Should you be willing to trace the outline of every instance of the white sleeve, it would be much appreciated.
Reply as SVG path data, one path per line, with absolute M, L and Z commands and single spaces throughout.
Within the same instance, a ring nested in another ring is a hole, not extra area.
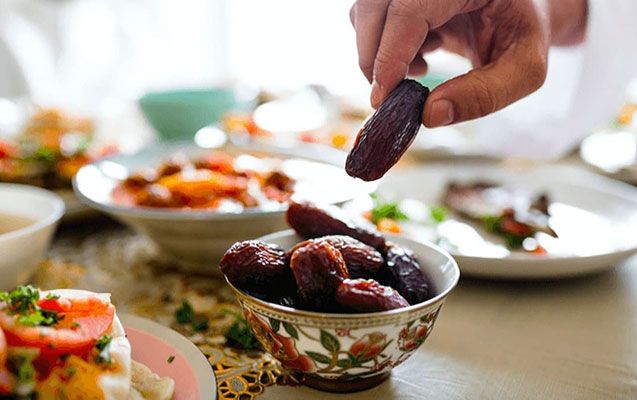
M 637 75 L 637 0 L 589 0 L 589 19 L 585 44 L 574 48 L 554 48 L 550 50 L 548 76 L 545 85 L 537 92 L 499 112 L 474 122 L 469 127 L 482 151 L 491 155 L 547 159 L 561 157 L 576 147 L 582 139 L 598 128 L 607 124 L 620 109 L 629 82 Z

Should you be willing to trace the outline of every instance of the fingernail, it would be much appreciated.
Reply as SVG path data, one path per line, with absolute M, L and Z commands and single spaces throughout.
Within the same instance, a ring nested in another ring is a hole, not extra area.
M 440 99 L 435 101 L 432 105 L 430 117 L 430 127 L 436 127 L 445 126 L 450 124 L 454 121 L 455 115 L 452 103 L 448 100 L 444 99 Z
M 372 84 L 371 93 L 371 104 L 373 108 L 377 108 L 380 104 L 381 100 L 381 88 L 377 81 L 374 79 Z

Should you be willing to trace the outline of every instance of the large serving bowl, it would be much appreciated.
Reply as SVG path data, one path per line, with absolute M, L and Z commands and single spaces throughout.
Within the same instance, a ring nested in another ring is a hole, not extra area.
M 64 204 L 61 198 L 54 193 L 32 186 L 13 184 L 0 184 L 0 218 L 16 218 L 25 219 L 29 222 L 20 228 L 0 235 L 0 290 L 8 290 L 27 281 L 39 262 L 44 256 L 49 246 L 57 225 L 64 212 Z
M 181 154 L 193 159 L 209 154 L 212 150 L 184 143 L 156 145 L 133 155 L 116 155 L 85 166 L 79 171 L 74 180 L 74 188 L 79 198 L 89 206 L 111 215 L 134 229 L 147 235 L 168 255 L 172 257 L 181 267 L 206 273 L 217 273 L 216 263 L 231 244 L 237 241 L 254 238 L 286 228 L 284 215 L 286 210 L 285 204 L 273 209 L 254 208 L 238 213 L 198 210 L 165 209 L 119 205 L 113 200 L 112 190 L 131 173 L 142 168 L 155 167 L 176 154 Z M 373 190 L 375 186 L 356 181 L 345 174 L 341 166 L 343 158 L 341 152 L 327 148 L 308 145 L 291 148 L 276 148 L 261 144 L 229 144 L 220 149 L 231 154 L 253 154 L 259 156 L 282 158 L 286 160 L 283 167 L 285 173 L 298 180 L 299 199 L 321 200 L 325 203 L 340 204 L 356 196 Z
M 306 385 L 326 391 L 343 392 L 363 390 L 379 384 L 389 376 L 392 368 L 402 363 L 422 345 L 432 331 L 441 308 L 446 298 L 456 285 L 459 278 L 459 270 L 455 261 L 443 250 L 431 244 L 427 244 L 404 238 L 391 236 L 391 240 L 414 251 L 424 272 L 429 278 L 436 294 L 434 298 L 422 303 L 391 311 L 359 314 L 340 314 L 305 311 L 263 301 L 246 293 L 230 284 L 237 296 L 249 325 L 264 348 L 286 367 L 302 373 Z M 259 240 L 289 249 L 304 239 L 289 230 L 262 237 Z

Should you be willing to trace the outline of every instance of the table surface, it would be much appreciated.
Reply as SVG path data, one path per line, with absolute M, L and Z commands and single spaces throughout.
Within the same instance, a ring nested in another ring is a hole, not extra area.
M 524 283 L 483 281 L 463 279 L 448 299 L 428 340 L 408 361 L 395 369 L 390 379 L 374 389 L 346 396 L 350 400 L 374 398 L 385 399 L 637 399 L 637 256 L 614 269 L 602 274 L 572 280 Z M 337 399 L 345 396 L 320 392 L 309 388 L 287 386 L 293 381 L 268 354 L 238 352 L 226 347 L 222 332 L 227 326 L 226 311 L 234 307 L 231 293 L 219 280 L 182 274 L 167 265 L 149 240 L 113 223 L 93 222 L 77 227 L 64 227 L 57 235 L 49 255 L 52 261 L 36 277 L 35 283 L 46 287 L 76 286 L 94 290 L 111 291 L 118 308 L 148 317 L 175 328 L 195 342 L 209 359 L 217 376 L 220 398 L 271 399 Z M 205 310 L 213 323 L 207 332 L 199 334 L 174 325 L 173 312 L 182 298 L 188 298 L 197 307 Z
M 585 278 L 553 282 L 517 283 L 492 282 L 463 279 L 443 307 L 433 332 L 424 345 L 406 362 L 395 369 L 390 380 L 369 391 L 347 395 L 348 400 L 366 399 L 637 399 L 637 258 L 635 257 L 610 272 Z M 264 399 L 336 399 L 344 396 L 317 392 L 308 388 L 271 387 L 265 391 Z

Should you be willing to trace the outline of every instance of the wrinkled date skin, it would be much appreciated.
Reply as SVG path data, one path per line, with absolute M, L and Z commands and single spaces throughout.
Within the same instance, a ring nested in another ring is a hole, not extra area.
M 392 243 L 388 247 L 386 257 L 386 283 L 395 289 L 412 305 L 425 301 L 432 297 L 429 283 L 426 277 L 423 273 L 417 260 L 411 251 Z
M 372 181 L 381 178 L 391 167 L 395 165 L 413 141 L 420 128 L 422 111 L 430 90 L 414 80 L 405 79 L 401 82 L 389 95 L 363 127 L 359 133 L 353 148 L 347 158 L 345 170 L 349 175 L 360 178 L 366 181 Z
M 336 299 L 339 304 L 349 310 L 360 312 L 370 312 L 385 311 L 409 306 L 408 301 L 400 295 L 397 291 L 390 287 L 381 285 L 376 280 L 354 279 L 346 279 L 338 287 L 336 293 Z
M 382 252 L 385 248 L 385 239 L 371 227 L 369 229 L 353 221 L 341 210 L 335 207 L 331 207 L 327 209 L 322 209 L 308 202 L 300 203 L 291 202 L 287 211 L 286 216 L 288 224 L 300 235 L 307 239 L 316 238 L 329 235 L 344 235 L 352 237 Z
M 299 298 L 306 307 L 313 310 L 326 311 L 334 309 L 335 303 L 334 295 L 337 288 L 343 280 L 349 278 L 348 272 L 343 257 L 337 249 L 325 242 L 312 242 L 295 250 L 291 256 L 290 265 L 297 285 Z
M 226 251 L 220 262 L 220 269 L 231 283 L 243 289 L 248 288 L 255 288 L 262 285 L 270 285 L 282 286 L 287 285 L 289 273 L 289 269 L 286 264 L 286 256 L 285 251 L 278 246 L 254 240 L 237 242 Z
M 385 262 L 381 254 L 372 247 L 365 244 L 351 237 L 342 235 L 332 235 L 310 240 L 298 244 L 287 254 L 290 256 L 297 249 L 313 242 L 326 242 L 338 250 L 342 254 L 351 279 L 363 278 L 366 279 L 375 277 L 384 266 Z

